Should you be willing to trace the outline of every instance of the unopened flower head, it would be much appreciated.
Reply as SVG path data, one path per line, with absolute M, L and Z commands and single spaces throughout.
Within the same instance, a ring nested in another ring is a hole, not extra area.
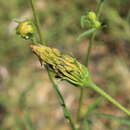
M 17 27 L 16 29 L 16 33 L 22 37 L 23 38 L 27 40 L 28 39 L 30 39 L 34 36 L 35 32 L 35 28 L 32 22 L 28 20 L 26 20 L 21 22 L 20 22 Z
M 94 21 L 93 26 L 94 28 L 98 28 L 102 25 L 101 24 L 97 19 L 96 21 Z
M 95 21 L 97 18 L 96 13 L 91 11 L 87 13 L 87 18 L 92 21 Z
M 68 55 L 64 55 L 58 50 L 54 48 L 50 48 L 46 46 L 40 45 L 31 45 L 32 50 L 38 57 L 40 61 L 40 62 L 44 62 L 45 66 L 47 66 L 51 72 L 52 71 L 55 75 L 55 77 L 65 80 L 66 80 L 71 83 L 77 86 L 84 86 L 89 78 L 89 74 L 87 68 L 83 65 L 79 63 L 76 59 Z
M 87 23 L 89 27 L 92 28 L 99 28 L 101 25 L 100 21 L 97 19 L 97 16 L 95 12 L 91 11 L 89 13 L 88 11 L 85 17 L 84 21 L 86 21 L 86 25 Z

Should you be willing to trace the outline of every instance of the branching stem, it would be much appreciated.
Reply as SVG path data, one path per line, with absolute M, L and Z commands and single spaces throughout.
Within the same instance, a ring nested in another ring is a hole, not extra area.
M 29 0 L 30 2 L 31 7 L 33 14 L 34 20 L 37 30 L 38 34 L 41 44 L 43 44 L 43 40 L 42 35 L 40 28 L 40 24 L 39 19 L 36 13 L 36 10 L 34 5 L 34 1 L 33 0 Z M 45 44 L 45 43 L 44 42 L 44 44 Z
M 64 116 L 69 122 L 72 129 L 72 130 L 76 130 L 75 124 L 72 118 L 71 114 L 68 109 L 66 105 L 63 97 L 60 91 L 59 90 L 59 89 L 52 76 L 50 71 L 47 69 L 48 75 L 53 86 L 53 88 L 54 88 L 59 100 L 59 103 L 63 109 L 64 115 Z
M 64 115 L 67 120 L 69 120 L 69 123 L 72 129 L 72 130 L 76 130 L 75 124 L 72 118 L 71 114 L 68 109 L 66 105 L 63 97 L 59 89 L 58 90 L 58 86 L 54 81 L 50 71 L 47 69 L 47 66 L 46 69 L 48 73 L 49 78 L 53 86 L 53 87 L 55 90 L 58 97 L 59 101 L 60 104 L 63 109 Z M 39 20 L 36 12 L 33 0 L 29 0 L 30 2 L 30 3 L 32 10 L 35 22 L 35 23 L 39 37 L 41 45 L 42 43 L 43 45 L 42 33 L 41 33 Z
M 123 106 L 109 95 L 101 89 L 99 88 L 101 87 L 99 87 L 92 82 L 88 82 L 90 83 L 86 86 L 88 86 L 94 90 L 98 93 L 109 101 L 113 104 L 124 112 L 129 116 L 130 116 L 130 111 L 129 111 Z
M 85 63 L 87 67 L 88 67 L 90 56 L 90 55 L 92 48 L 93 42 L 95 38 L 96 34 L 96 30 L 92 35 L 90 39 L 90 41 L 86 55 Z M 78 111 L 77 114 L 77 120 L 80 120 L 81 112 L 82 107 L 83 103 L 84 92 L 82 91 L 85 89 L 81 88 L 80 91 L 79 105 Z M 97 7 L 96 12 L 98 18 L 99 18 L 101 9 L 104 1 L 106 0 L 100 0 Z

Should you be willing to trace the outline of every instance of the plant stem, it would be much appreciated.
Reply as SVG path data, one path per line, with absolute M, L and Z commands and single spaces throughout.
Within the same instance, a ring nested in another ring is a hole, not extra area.
M 69 120 L 70 125 L 72 129 L 72 130 L 76 130 L 75 124 L 72 118 L 71 114 L 68 109 L 66 105 L 63 97 L 62 94 L 61 95 L 59 88 L 58 90 L 58 86 L 54 81 L 50 71 L 49 71 L 47 67 L 46 68 L 46 69 L 48 73 L 49 78 L 52 84 L 54 89 L 55 89 L 56 93 L 58 96 L 59 102 L 63 109 L 65 118 Z M 35 7 L 33 1 L 34 0 L 30 0 L 30 2 L 34 18 L 36 26 L 40 41 L 41 44 L 43 44 L 42 34 L 41 33 L 39 20 L 36 13 Z
M 96 11 L 97 15 L 97 18 L 99 18 L 102 7 L 105 0 L 100 0 L 97 7 Z
M 37 30 L 38 34 L 41 44 L 43 44 L 43 40 L 42 35 L 40 28 L 40 24 L 39 19 L 36 13 L 36 10 L 34 5 L 34 1 L 33 0 L 29 0 L 30 2 L 31 7 L 33 14 L 34 19 Z M 45 43 L 44 42 L 44 44 L 45 44 Z
M 86 64 L 84 64 L 88 67 L 90 55 L 92 48 L 93 42 L 95 38 L 96 34 L 96 32 L 94 32 L 91 37 L 90 41 L 87 52 L 86 57 Z
M 71 114 L 68 109 L 66 105 L 63 97 L 59 90 L 57 85 L 53 79 L 53 78 L 50 71 L 47 69 L 48 75 L 50 79 L 50 80 L 52 83 L 53 87 L 55 90 L 58 97 L 59 101 L 60 104 L 63 109 L 65 118 L 68 120 L 69 120 L 70 125 L 72 129 L 72 130 L 76 130 L 74 121 L 73 120 Z
M 85 127 L 84 130 L 91 130 L 89 121 L 87 120 L 83 120 L 83 123 Z
M 129 116 L 130 116 L 130 111 L 129 111 L 123 106 L 109 95 L 97 86 L 92 82 L 89 82 L 88 86 L 94 90 L 98 93 L 109 101 L 120 109 L 124 112 Z
M 96 34 L 96 30 L 92 35 L 90 41 L 86 55 L 86 66 L 88 67 L 90 55 L 92 48 L 93 42 L 95 38 Z M 97 7 L 96 12 L 97 18 L 99 18 L 101 10 L 103 3 L 105 0 L 100 0 Z
M 96 30 L 92 35 L 90 41 L 88 49 L 86 55 L 86 61 L 85 59 L 86 63 L 85 63 L 87 67 L 88 67 L 90 55 L 92 49 L 93 41 L 94 41 L 96 34 Z M 78 111 L 77 114 L 77 120 L 80 120 L 81 111 L 83 103 L 83 99 L 84 95 L 83 90 L 85 89 L 81 88 L 80 91 L 79 105 Z M 101 0 L 99 1 L 96 11 L 98 19 L 99 18 L 101 9 L 104 1 L 106 0 Z
M 77 115 L 77 121 L 79 121 L 81 116 L 81 110 L 83 103 L 83 95 L 84 97 L 83 93 L 84 95 L 83 91 L 84 91 L 83 87 L 81 87 L 80 91 L 79 104 Z

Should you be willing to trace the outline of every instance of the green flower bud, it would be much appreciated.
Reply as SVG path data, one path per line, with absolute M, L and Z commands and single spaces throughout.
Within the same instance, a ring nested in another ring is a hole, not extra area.
M 76 59 L 68 55 L 65 55 L 61 54 L 59 50 L 52 48 L 46 47 L 48 46 L 38 45 L 32 45 L 30 46 L 32 50 L 38 57 L 41 63 L 45 62 L 44 63 L 46 67 L 47 66 L 51 72 L 52 71 L 55 75 L 55 77 L 65 80 L 77 86 L 84 86 L 89 79 L 89 74 L 87 68 L 83 65 L 79 63 Z
M 89 13 L 88 11 L 86 18 L 87 16 L 87 19 L 91 21 L 95 21 L 97 18 L 96 13 L 91 11 Z
M 93 27 L 98 28 L 102 25 L 101 24 L 99 21 L 94 21 Z
M 98 21 L 97 17 L 95 12 L 90 11 L 90 12 L 87 13 L 87 15 L 83 16 L 81 20 L 81 22 L 82 26 L 86 25 L 90 28 L 99 28 L 101 25 L 100 21 Z
M 28 20 L 26 20 L 21 22 L 20 22 L 17 27 L 16 30 L 16 34 L 20 35 L 21 37 L 27 40 L 28 39 L 30 39 L 34 36 L 35 32 L 35 28 L 32 22 Z

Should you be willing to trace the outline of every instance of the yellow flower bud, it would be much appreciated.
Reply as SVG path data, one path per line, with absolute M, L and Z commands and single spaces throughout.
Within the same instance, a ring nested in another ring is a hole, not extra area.
M 23 21 L 19 23 L 16 29 L 16 34 L 20 35 L 21 37 L 27 40 L 28 39 L 29 39 L 33 37 L 35 33 L 35 29 L 33 23 L 31 21 L 27 20 L 25 21 Z
M 83 65 L 79 63 L 76 59 L 68 55 L 65 55 L 61 54 L 59 50 L 52 48 L 46 47 L 48 46 L 38 45 L 32 45 L 30 46 L 32 50 L 38 57 L 41 63 L 44 62 L 45 66 L 47 66 L 51 72 L 52 71 L 55 75 L 55 77 L 65 80 L 66 80 L 71 83 L 77 86 L 84 86 L 89 78 L 89 74 L 87 68 Z

